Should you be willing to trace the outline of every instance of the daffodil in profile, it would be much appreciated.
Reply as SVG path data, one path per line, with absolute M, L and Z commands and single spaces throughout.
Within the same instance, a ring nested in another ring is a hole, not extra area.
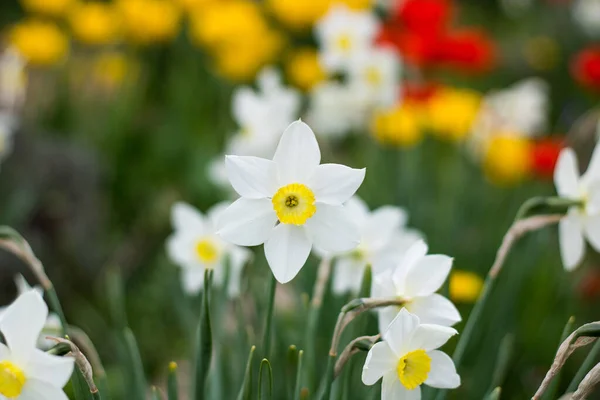
M 393 206 L 383 206 L 371 212 L 363 200 L 354 195 L 345 205 L 360 231 L 360 242 L 356 249 L 349 252 L 334 254 L 334 270 L 332 280 L 332 289 L 334 293 L 341 294 L 349 291 L 356 293 L 360 287 L 365 268 L 370 265 L 374 274 L 393 268 L 398 259 L 405 253 L 410 246 L 419 240 L 421 236 L 417 231 L 408 229 L 406 223 L 408 218 L 407 214 L 402 208 Z
M 584 174 L 580 176 L 576 155 L 572 149 L 566 148 L 561 151 L 555 168 L 554 179 L 559 196 L 576 201 L 580 201 L 579 205 L 572 206 L 565 217 L 559 223 L 559 233 L 560 249 L 564 268 L 569 271 L 575 269 L 581 262 L 585 253 L 585 238 L 596 251 L 600 251 L 600 146 L 596 145 L 588 168 Z
M 74 365 L 74 359 L 70 357 L 61 357 L 48 354 L 36 348 L 36 343 L 46 321 L 48 313 L 47 307 L 39 294 L 34 289 L 19 296 L 15 302 L 10 305 L 0 320 L 0 329 L 5 339 L 6 345 L 0 343 L 0 398 L 27 400 L 69 400 L 62 389 L 70 378 Z
M 442 285 L 449 275 L 453 260 L 445 255 L 427 255 L 428 248 L 424 241 L 420 240 L 411 246 L 401 258 L 398 264 L 393 268 L 376 275 L 373 280 L 371 296 L 379 298 L 399 298 L 403 300 L 403 306 L 399 307 L 395 306 L 386 307 L 379 310 L 379 324 L 380 332 L 384 332 L 390 323 L 403 308 L 418 316 L 423 323 L 439 324 L 445 326 L 452 326 L 461 320 L 460 314 L 451 301 L 439 294 L 435 293 Z
M 204 281 L 204 273 L 206 269 L 213 269 L 215 284 L 222 284 L 226 275 L 226 263 L 228 259 L 230 270 L 227 290 L 229 297 L 234 297 L 240 294 L 240 283 L 244 265 L 248 262 L 252 255 L 249 250 L 228 243 L 215 234 L 218 215 L 225 210 L 229 203 L 220 203 L 214 206 L 204 215 L 189 204 L 178 202 L 172 206 L 171 219 L 175 232 L 167 239 L 167 250 L 170 258 L 182 268 L 182 285 L 187 294 L 196 294 L 202 289 Z
M 228 177 L 234 189 L 241 197 L 223 212 L 219 220 L 218 234 L 224 239 L 237 245 L 252 246 L 263 244 L 267 261 L 276 279 L 283 284 L 292 280 L 304 265 L 314 244 L 321 250 L 334 253 L 353 250 L 359 243 L 360 233 L 343 205 L 356 191 L 363 181 L 365 174 L 365 169 L 354 169 L 338 164 L 320 164 L 321 158 L 320 150 L 314 134 L 308 125 L 300 121 L 295 121 L 284 132 L 272 160 L 255 157 L 226 156 L 226 165 Z
M 452 389 L 460 386 L 461 381 L 451 358 L 443 352 L 437 349 L 445 344 L 452 336 L 457 334 L 456 330 L 446 327 L 428 324 L 421 324 L 419 318 L 403 309 L 391 323 L 383 334 L 383 341 L 376 343 L 369 351 L 362 372 L 362 380 L 365 385 L 373 385 L 382 378 L 382 400 L 421 400 L 421 385 L 425 384 L 435 388 Z

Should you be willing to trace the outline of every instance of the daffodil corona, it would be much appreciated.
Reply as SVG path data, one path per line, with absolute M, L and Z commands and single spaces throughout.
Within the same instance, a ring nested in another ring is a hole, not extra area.
M 383 341 L 375 344 L 370 350 L 365 361 L 362 374 L 362 382 L 367 385 L 372 385 L 382 378 L 382 399 L 407 400 L 421 400 L 420 386 L 424 384 L 437 388 L 457 388 L 460 384 L 460 378 L 450 357 L 436 349 L 440 347 L 451 337 L 457 333 L 454 329 L 437 325 L 421 324 L 419 318 L 403 309 L 389 326 L 383 334 Z
M 274 276 L 280 283 L 286 283 L 295 277 L 306 261 L 313 245 L 327 252 L 340 252 L 349 251 L 358 246 L 360 235 L 357 227 L 352 221 L 343 205 L 356 191 L 364 179 L 365 171 L 335 164 L 320 164 L 321 154 L 314 133 L 307 124 L 296 120 L 284 131 L 272 161 L 256 157 L 226 156 L 226 166 L 229 179 L 233 187 L 241 197 L 224 212 L 219 221 L 218 234 L 227 241 L 241 246 L 254 246 L 264 243 L 265 255 Z

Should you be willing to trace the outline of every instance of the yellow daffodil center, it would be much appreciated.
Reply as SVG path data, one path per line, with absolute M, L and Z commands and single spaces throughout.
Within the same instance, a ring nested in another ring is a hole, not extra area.
M 412 390 L 424 383 L 428 376 L 428 374 L 431 368 L 431 359 L 424 350 L 420 349 L 409 352 L 399 360 L 397 367 L 397 373 L 400 381 L 407 390 Z
M 382 83 L 382 78 L 381 73 L 379 69 L 373 66 L 366 68 L 364 72 L 367 83 L 371 85 L 372 86 L 378 86 Z
M 14 364 L 8 361 L 2 361 L 0 364 L 0 394 L 10 399 L 12 398 L 16 398 L 20 395 L 26 380 L 23 371 Z
M 212 263 L 217 259 L 218 255 L 218 249 L 212 241 L 208 239 L 201 239 L 196 244 L 196 253 L 201 262 L 206 263 Z
M 341 34 L 337 37 L 336 41 L 336 45 L 338 49 L 344 52 L 347 52 L 351 50 L 352 46 L 352 41 L 349 35 L 347 34 Z
M 272 199 L 272 203 L 275 211 L 280 222 L 286 224 L 303 225 L 307 220 L 313 216 L 316 210 L 314 193 L 305 185 L 298 183 L 293 183 L 282 187 L 276 192 Z

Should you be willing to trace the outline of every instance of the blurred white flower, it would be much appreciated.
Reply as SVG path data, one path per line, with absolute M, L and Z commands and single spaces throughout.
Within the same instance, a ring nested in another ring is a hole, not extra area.
M 36 342 L 47 318 L 48 310 L 46 305 L 39 294 L 34 289 L 19 296 L 15 302 L 9 306 L 0 320 L 0 329 L 5 339 L 6 345 L 0 343 L 0 394 L 3 398 L 29 400 L 69 400 L 62 390 L 72 374 L 74 363 L 74 359 L 70 357 L 61 357 L 48 354 L 36 348 Z
M 240 128 L 229 140 L 226 146 L 226 154 L 263 157 L 271 157 L 275 149 L 281 132 L 292 122 L 298 118 L 302 98 L 297 90 L 282 85 L 280 73 L 273 68 L 269 67 L 262 70 L 258 75 L 257 82 L 258 92 L 247 86 L 243 86 L 235 90 L 232 99 L 232 111 L 234 120 Z M 220 156 L 209 164 L 208 175 L 212 182 L 222 186 L 227 185 L 228 181 L 225 174 L 224 157 Z
M 392 206 L 384 206 L 370 212 L 366 204 L 359 197 L 355 196 L 345 203 L 346 208 L 359 229 L 361 234 L 359 246 L 353 251 L 340 254 L 334 254 L 334 270 L 332 280 L 332 289 L 334 293 L 341 294 L 349 291 L 356 293 L 360 288 L 362 276 L 367 265 L 370 265 L 375 275 L 395 266 L 395 264 L 409 247 L 420 239 L 421 235 L 415 231 L 406 228 L 407 216 L 406 212 L 401 208 Z
M 576 155 L 572 149 L 566 148 L 561 151 L 555 168 L 554 179 L 558 194 L 564 198 L 581 201 L 582 205 L 571 207 L 566 216 L 559 222 L 559 237 L 561 254 L 564 267 L 570 271 L 576 268 L 582 260 L 585 252 L 585 237 L 595 250 L 600 251 L 600 146 L 596 145 L 589 165 L 585 173 L 580 176 Z
M 11 152 L 13 147 L 13 138 L 15 131 L 17 127 L 17 121 L 13 115 L 3 111 L 0 111 L 0 161 L 7 157 Z
M 230 182 L 240 197 L 220 216 L 218 234 L 231 243 L 244 246 L 255 246 L 263 243 L 267 261 L 276 279 L 283 284 L 295 277 L 306 261 L 313 245 L 327 252 L 339 252 L 348 251 L 356 247 L 360 237 L 358 229 L 351 221 L 343 205 L 356 191 L 364 179 L 365 171 L 335 164 L 320 164 L 321 154 L 314 133 L 307 124 L 297 120 L 284 131 L 272 161 L 256 157 L 226 156 L 226 166 Z
M 334 81 L 328 81 L 320 84 L 315 87 L 310 94 L 309 103 L 309 107 L 306 117 L 307 121 L 315 130 L 319 137 L 332 138 L 339 138 L 343 137 L 352 131 L 359 131 L 367 126 L 369 119 L 369 99 L 367 93 L 360 90 L 358 86 L 344 84 Z
M 573 17 L 576 22 L 588 36 L 596 38 L 600 36 L 600 0 L 576 0 L 572 8 Z
M 315 33 L 319 46 L 320 51 L 319 58 L 324 69 L 331 72 L 343 72 L 347 70 L 355 56 L 371 48 L 379 27 L 378 21 L 374 14 L 369 11 L 354 11 L 342 5 L 334 5 L 329 11 L 315 26 Z
M 379 309 L 379 326 L 380 332 L 384 332 L 390 323 L 402 308 L 406 309 L 420 318 L 422 322 L 450 326 L 454 325 L 461 320 L 460 314 L 451 301 L 439 294 L 435 293 L 442 285 L 447 278 L 451 269 L 453 260 L 449 257 L 444 255 L 427 255 L 428 248 L 424 241 L 420 240 L 411 246 L 405 253 L 398 264 L 393 268 L 376 275 L 373 280 L 371 296 L 379 298 L 402 298 L 405 302 L 403 307 L 392 306 Z
M 41 333 L 38 338 L 37 343 L 37 347 L 46 350 L 54 346 L 57 342 L 45 338 L 48 336 L 52 336 L 57 337 L 61 336 L 62 329 L 62 325 L 57 314 L 53 313 L 49 313 Z M 17 274 L 14 279 L 17 290 L 18 296 L 33 290 L 41 296 L 43 296 L 43 291 L 41 287 L 36 285 L 36 286 L 32 288 L 21 274 Z M 5 307 L 0 307 L 0 320 L 9 307 L 10 306 Z
M 514 135 L 526 137 L 534 137 L 543 132 L 547 125 L 548 120 L 549 96 L 549 85 L 540 78 L 530 78 L 521 81 L 505 89 L 492 92 L 484 97 L 480 110 L 473 125 L 471 139 L 475 151 L 479 154 L 485 151 L 487 145 L 494 136 L 501 135 Z
M 369 351 L 362 372 L 362 380 L 365 385 L 373 385 L 382 377 L 382 400 L 421 400 L 421 385 L 425 384 L 435 388 L 451 389 L 459 387 L 461 383 L 460 377 L 451 358 L 443 352 L 436 349 L 444 345 L 452 336 L 458 334 L 454 329 L 437 325 L 421 324 L 419 318 L 403 309 L 395 318 L 383 334 L 383 341 L 376 343 Z
M 171 216 L 172 224 L 175 231 L 167 240 L 167 249 L 169 257 L 182 268 L 182 286 L 187 294 L 197 294 L 203 287 L 205 269 L 214 269 L 214 282 L 218 285 L 223 284 L 226 273 L 226 261 L 229 260 L 229 280 L 227 290 L 229 296 L 234 297 L 240 295 L 240 285 L 243 268 L 253 254 L 248 250 L 223 241 L 215 232 L 219 216 L 227 207 L 230 203 L 220 203 L 212 207 L 205 216 L 193 207 L 185 203 L 177 203 L 172 206 Z
M 21 105 L 24 100 L 27 82 L 25 71 L 26 62 L 14 48 L 7 48 L 0 56 L 0 107 L 7 109 L 13 112 Z
M 388 108 L 393 106 L 398 102 L 400 93 L 401 63 L 397 54 L 394 50 L 384 47 L 372 48 L 356 54 L 349 65 L 348 69 L 350 85 L 356 85 L 359 90 L 367 93 L 372 108 Z

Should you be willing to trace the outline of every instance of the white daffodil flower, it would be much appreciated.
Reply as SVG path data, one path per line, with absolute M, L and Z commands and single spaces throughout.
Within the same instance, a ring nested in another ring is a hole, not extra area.
M 573 5 L 572 11 L 574 19 L 586 34 L 591 37 L 596 38 L 600 36 L 600 0 L 577 0 Z
M 33 290 L 19 296 L 15 302 L 10 305 L 0 320 L 0 330 L 4 336 L 7 345 L 0 343 L 0 398 L 27 400 L 69 400 L 62 389 L 68 381 L 73 371 L 74 359 L 70 357 L 61 357 L 48 354 L 36 348 L 36 342 L 47 318 L 48 310 L 46 305 L 38 293 Z
M 369 122 L 369 116 L 370 100 L 367 92 L 360 90 L 359 86 L 344 84 L 334 81 L 327 81 L 318 85 L 311 91 L 309 99 L 309 107 L 306 117 L 307 121 L 316 131 L 320 137 L 331 138 L 342 138 L 352 131 L 360 131 L 365 129 Z
M 375 275 L 393 267 L 411 245 L 418 241 L 422 237 L 419 233 L 405 227 L 408 218 L 406 212 L 402 208 L 391 206 L 384 206 L 370 212 L 367 206 L 358 196 L 354 196 L 344 204 L 346 208 L 359 229 L 361 237 L 358 247 L 353 251 L 340 254 L 334 254 L 334 270 L 332 280 L 332 289 L 335 294 L 342 294 L 348 292 L 356 293 L 360 287 L 365 268 L 370 265 Z
M 251 252 L 244 248 L 239 247 L 226 242 L 215 233 L 219 216 L 227 207 L 230 203 L 220 203 L 211 208 L 205 216 L 193 207 L 185 203 L 177 203 L 172 206 L 171 219 L 175 231 L 167 240 L 167 249 L 169 257 L 182 268 L 182 286 L 187 294 L 197 294 L 203 287 L 205 270 L 210 268 L 214 271 L 213 279 L 216 284 L 222 284 L 226 274 L 226 260 L 229 259 L 229 280 L 227 289 L 229 297 L 235 297 L 240 294 L 241 278 L 244 266 L 252 256 Z
M 378 21 L 374 14 L 369 11 L 354 11 L 342 5 L 334 5 L 329 11 L 315 26 L 315 34 L 320 47 L 319 59 L 322 65 L 329 72 L 345 72 L 351 64 L 354 57 L 362 52 L 371 48 L 379 27 Z
M 583 259 L 585 251 L 585 238 L 596 251 L 600 251 L 600 147 L 597 144 L 586 172 L 580 176 L 576 155 L 572 149 L 566 148 L 562 150 L 557 161 L 554 174 L 555 185 L 559 196 L 576 201 L 581 201 L 581 205 L 571 207 L 566 215 L 559 223 L 559 237 L 561 256 L 565 269 L 570 271 L 576 268 Z
M 387 270 L 375 276 L 373 280 L 371 296 L 379 298 L 402 298 L 405 302 L 402 307 L 391 306 L 379 310 L 379 324 L 380 332 L 384 332 L 390 323 L 403 307 L 420 318 L 422 322 L 447 326 L 452 326 L 461 320 L 460 314 L 451 301 L 436 292 L 447 278 L 451 269 L 453 259 L 444 255 L 427 255 L 428 248 L 424 241 L 419 240 L 408 249 L 395 268 Z
M 56 343 L 56 342 L 45 337 L 49 336 L 57 337 L 61 336 L 62 328 L 61 322 L 57 314 L 53 313 L 49 313 L 46 321 L 37 341 L 37 347 L 44 350 L 51 349 Z M 17 289 L 18 296 L 33 290 L 38 293 L 41 298 L 43 295 L 43 291 L 41 287 L 36 285 L 32 288 L 21 274 L 17 274 L 14 279 Z M 1 318 L 10 306 L 0 307 L 0 320 Z
M 379 48 L 373 48 L 356 54 L 353 59 L 348 68 L 350 85 L 356 85 L 360 91 L 367 93 L 371 103 L 371 107 L 377 109 L 393 107 L 399 101 L 401 72 L 401 65 L 400 60 L 396 52 L 389 48 L 381 47 Z
M 419 318 L 403 309 L 392 322 L 383 334 L 383 341 L 377 343 L 370 349 L 366 358 L 362 373 L 362 380 L 365 385 L 373 385 L 382 377 L 382 400 L 421 400 L 421 385 L 425 384 L 434 388 L 451 389 L 459 387 L 461 382 L 452 359 L 445 353 L 437 349 L 446 343 L 452 336 L 457 334 L 456 330 L 446 327 L 428 324 L 421 324 Z
M 13 112 L 16 108 L 20 107 L 24 99 L 27 83 L 25 71 L 26 63 L 23 57 L 13 48 L 7 48 L 0 56 L 0 106 Z
M 358 229 L 347 214 L 343 205 L 356 191 L 364 179 L 365 171 L 335 164 L 320 164 L 321 154 L 314 134 L 310 127 L 301 121 L 296 121 L 285 130 L 272 160 L 255 157 L 226 156 L 226 166 L 229 178 L 234 189 L 241 197 L 223 212 L 219 220 L 218 234 L 229 242 L 243 246 L 253 246 L 263 244 L 267 261 L 276 279 L 283 284 L 294 278 L 307 260 L 313 244 L 324 251 L 333 253 L 349 251 L 358 245 L 360 237 Z

